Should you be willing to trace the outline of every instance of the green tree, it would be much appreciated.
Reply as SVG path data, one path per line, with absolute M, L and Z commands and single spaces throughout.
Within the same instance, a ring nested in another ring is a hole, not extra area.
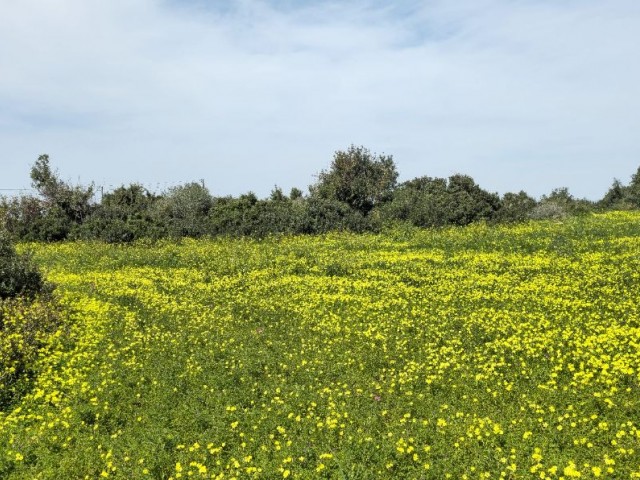
M 396 185 L 398 174 L 392 156 L 372 154 L 367 148 L 351 145 L 347 151 L 336 151 L 329 170 L 324 170 L 319 174 L 317 183 L 309 188 L 313 196 L 345 203 L 363 215 L 367 215 L 373 208 L 391 199 Z
M 602 199 L 598 202 L 600 207 L 607 209 L 614 209 L 619 208 L 625 204 L 628 194 L 628 187 L 625 187 L 618 179 L 614 179 L 613 183 L 607 192 Z
M 6 229 L 14 236 L 23 240 L 34 241 L 55 241 L 65 239 L 84 222 L 93 209 L 92 199 L 93 195 L 93 187 L 84 188 L 79 186 L 71 186 L 61 180 L 51 168 L 48 155 L 40 155 L 32 167 L 31 172 L 32 185 L 38 192 L 38 196 L 27 195 L 2 200 L 2 208 L 5 212 L 3 222 Z
M 86 187 L 76 186 L 72 186 L 61 180 L 55 172 L 51 169 L 48 155 L 44 154 L 39 156 L 32 168 L 30 174 L 33 186 L 38 192 L 44 201 L 46 208 L 59 209 L 71 224 L 81 224 L 90 213 L 92 208 L 91 201 L 94 195 L 93 186 Z
M 280 187 L 276 186 L 275 186 L 273 190 L 271 191 L 269 199 L 272 201 L 277 201 L 275 202 L 282 201 L 287 201 L 288 199 Z
M 636 208 L 640 208 L 640 166 L 637 170 L 632 176 L 631 181 L 628 187 L 627 186 L 626 197 L 627 201 Z
M 289 194 L 289 198 L 292 200 L 299 200 L 303 199 L 303 194 L 302 190 L 301 190 L 296 187 L 292 187 Z

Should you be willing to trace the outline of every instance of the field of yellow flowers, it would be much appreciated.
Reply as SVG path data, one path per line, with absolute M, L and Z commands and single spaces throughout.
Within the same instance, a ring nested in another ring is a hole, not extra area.
M 67 334 L 53 335 L 39 359 L 30 390 L 0 414 L 0 479 L 138 478 L 328 478 L 503 479 L 640 478 L 640 213 L 611 213 L 567 220 L 563 223 L 539 222 L 513 226 L 475 226 L 437 230 L 397 230 L 378 235 L 332 234 L 320 237 L 289 237 L 258 240 L 221 239 L 112 246 L 96 243 L 26 245 L 56 287 L 70 324 Z

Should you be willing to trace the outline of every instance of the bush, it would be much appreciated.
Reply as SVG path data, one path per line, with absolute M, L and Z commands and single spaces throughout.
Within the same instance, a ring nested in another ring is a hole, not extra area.
M 275 234 L 295 234 L 301 231 L 304 218 L 304 203 L 301 199 L 291 200 L 284 195 L 280 196 L 276 189 L 269 200 L 260 200 L 251 192 L 238 198 L 226 197 L 216 198 L 209 213 L 208 224 L 208 233 L 215 236 L 219 235 L 228 236 L 251 236 L 260 238 Z
M 21 196 L 9 199 L 2 199 L 3 221 L 4 228 L 14 237 L 26 241 L 58 241 L 66 239 L 73 228 L 73 224 L 60 207 L 54 204 L 50 204 L 36 197 L 30 196 Z
M 564 212 L 564 216 L 568 215 L 572 216 L 579 215 L 584 215 L 594 211 L 596 208 L 596 203 L 585 199 L 577 199 L 572 195 L 571 195 L 566 187 L 554 189 L 549 195 L 543 195 L 540 201 L 540 204 L 544 204 L 548 203 L 558 205 Z M 554 207 L 550 207 L 552 210 Z
M 528 195 L 524 191 L 520 191 L 518 194 L 509 192 L 502 196 L 500 209 L 495 213 L 494 220 L 497 222 L 519 222 L 526 221 L 531 215 L 537 204 L 536 200 Z
M 421 177 L 405 182 L 397 189 L 391 202 L 383 207 L 383 217 L 388 221 L 408 221 L 417 227 L 435 227 L 453 224 L 458 225 L 466 225 L 475 221 L 492 219 L 500 205 L 499 197 L 480 188 L 471 177 L 463 175 L 454 175 L 447 179 L 441 178 Z
M 49 295 L 51 288 L 43 281 L 43 277 L 27 256 L 17 254 L 6 233 L 0 233 L 0 412 L 28 390 L 33 373 L 33 367 L 41 350 L 60 326 L 62 317 Z
M 175 238 L 186 237 L 198 237 L 207 234 L 207 217 L 213 204 L 213 200 L 208 190 L 201 184 L 193 182 L 183 185 L 173 187 L 153 205 L 152 217 L 156 223 L 166 230 L 167 235 Z
M 91 201 L 93 196 L 93 187 L 72 186 L 61 180 L 55 172 L 50 168 L 48 155 L 41 155 L 35 163 L 31 170 L 32 185 L 38 191 L 39 197 L 25 196 L 9 199 L 2 199 L 0 207 L 3 217 L 4 228 L 17 238 L 28 241 L 57 241 L 66 239 L 83 223 L 90 214 L 93 208 Z
M 631 181 L 625 193 L 625 200 L 629 203 L 635 208 L 640 208 L 640 166 L 637 170 L 632 176 Z
M 77 231 L 78 236 L 82 238 L 99 239 L 108 243 L 118 243 L 129 242 L 146 237 L 154 238 L 160 236 L 161 228 L 151 217 L 151 208 L 158 198 L 138 184 L 132 184 L 128 186 L 122 186 L 104 195 L 101 202 Z
M 16 297 L 22 295 L 31 297 L 40 292 L 45 288 L 45 284 L 40 273 L 27 256 L 17 254 L 7 235 L 0 233 L 0 299 L 4 299 Z
M 540 203 L 533 209 L 529 215 L 531 219 L 538 220 L 561 220 L 567 217 L 567 211 L 565 207 L 558 203 L 551 201 L 546 201 Z
M 335 200 L 313 197 L 308 199 L 305 203 L 304 215 L 299 233 L 312 234 L 320 234 L 335 230 L 344 231 L 363 232 L 369 230 L 369 221 L 358 211 L 353 209 L 346 203 Z

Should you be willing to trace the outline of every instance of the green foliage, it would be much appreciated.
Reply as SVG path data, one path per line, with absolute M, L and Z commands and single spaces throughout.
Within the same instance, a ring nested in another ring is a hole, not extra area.
M 299 189 L 297 187 L 293 187 L 290 191 L 289 198 L 292 200 L 299 200 L 303 198 L 303 192 Z
M 407 221 L 418 227 L 434 227 L 452 224 L 459 225 L 465 225 L 476 221 L 492 219 L 500 207 L 499 197 L 480 188 L 471 177 L 463 175 L 452 175 L 449 179 L 425 177 L 419 177 L 404 183 L 396 190 L 393 200 L 384 209 L 383 217 L 388 220 L 396 220 Z
M 270 195 L 269 198 L 272 201 L 280 202 L 288 200 L 287 199 L 287 198 L 280 187 L 276 186 L 275 186 Z
M 79 225 L 86 219 L 92 210 L 91 201 L 93 197 L 93 186 L 86 187 L 76 186 L 72 186 L 61 180 L 50 168 L 48 155 L 41 155 L 35 163 L 31 170 L 31 177 L 33 186 L 39 193 L 43 199 L 45 208 L 50 208 L 57 209 L 63 218 L 73 225 Z
M 537 207 L 532 211 L 531 218 L 538 219 L 558 219 L 563 218 L 569 215 L 581 215 L 589 213 L 595 210 L 596 204 L 585 199 L 577 199 L 568 192 L 570 191 L 565 187 L 555 189 L 548 195 L 543 195 Z
M 40 195 L 0 199 L 0 219 L 5 229 L 16 238 L 29 241 L 55 241 L 67 239 L 97 239 L 110 243 L 130 242 L 142 238 L 221 236 L 252 236 L 260 238 L 276 234 L 313 234 L 331 231 L 377 232 L 404 223 L 423 228 L 470 224 L 477 221 L 502 222 L 518 222 L 530 219 L 561 219 L 569 216 L 586 214 L 596 210 L 640 208 L 640 168 L 632 177 L 630 185 L 624 186 L 616 179 L 603 199 L 596 203 L 573 197 L 566 188 L 555 189 L 538 202 L 524 192 L 504 194 L 502 198 L 481 188 L 469 175 L 456 174 L 446 178 L 419 177 L 397 185 L 398 174 L 392 156 L 372 154 L 367 148 L 352 145 L 345 151 L 336 151 L 329 169 L 323 170 L 307 196 L 298 188 L 292 188 L 288 196 L 276 185 L 266 200 L 250 193 L 236 197 L 213 198 L 202 183 L 189 183 L 172 188 L 157 197 L 138 184 L 124 186 L 105 194 L 98 205 L 92 203 L 93 189 L 67 185 L 52 169 L 47 155 L 39 156 L 31 171 L 32 183 Z
M 523 191 L 516 193 L 509 192 L 503 195 L 499 209 L 494 216 L 494 220 L 498 222 L 521 222 L 530 218 L 530 216 L 537 204 L 536 200 Z
M 602 199 L 598 203 L 599 207 L 606 210 L 627 210 L 640 208 L 640 166 L 637 171 L 632 175 L 630 183 L 628 186 L 623 185 L 618 179 L 614 179 L 613 184 Z
M 319 174 L 317 183 L 310 188 L 312 195 L 327 200 L 332 200 L 346 203 L 350 207 L 365 216 L 376 206 L 391 199 L 395 188 L 398 175 L 392 156 L 371 154 L 368 149 L 351 145 L 347 151 L 336 151 L 329 171 L 324 170 Z
M 211 235 L 244 236 L 250 232 L 250 225 L 256 221 L 256 205 L 259 201 L 252 191 L 237 198 L 229 197 L 225 197 L 215 198 L 208 217 L 208 230 Z
M 31 177 L 33 186 L 39 193 L 40 197 L 26 196 L 2 200 L 2 208 L 4 215 L 4 227 L 14 236 L 23 240 L 36 241 L 56 241 L 68 238 L 88 217 L 92 210 L 93 187 L 84 188 L 79 186 L 71 186 L 59 179 L 56 173 L 50 167 L 48 155 L 40 155 L 31 170 Z
M 60 307 L 51 296 L 45 295 L 35 299 L 19 298 L 0 300 L 0 412 L 4 411 L 17 402 L 26 393 L 30 390 L 37 370 L 37 362 L 43 355 L 44 351 L 58 333 L 57 340 L 60 340 L 67 335 L 60 329 L 66 321 Z
M 152 216 L 155 222 L 163 227 L 168 235 L 172 237 L 198 237 L 207 234 L 207 220 L 209 212 L 213 204 L 213 199 L 207 188 L 199 183 L 193 182 L 172 188 L 153 205 Z
M 252 236 L 260 238 L 276 234 L 291 234 L 300 233 L 304 221 L 305 209 L 304 203 L 298 200 L 290 200 L 278 194 L 272 196 L 271 200 L 259 200 L 252 192 L 236 198 L 228 197 L 215 199 L 214 204 L 209 214 L 209 230 L 210 235 L 233 236 Z
M 21 196 L 8 199 L 2 198 L 2 209 L 4 213 L 3 224 L 5 229 L 14 237 L 28 241 L 57 241 L 65 239 L 69 235 L 72 226 L 60 208 L 54 205 L 48 206 L 39 198 L 31 196 Z
M 45 286 L 42 276 L 38 270 L 28 257 L 24 255 L 19 255 L 9 240 L 6 234 L 0 232 L 0 299 L 13 298 L 21 295 L 28 296 L 33 296 L 43 290 Z
M 368 221 L 360 211 L 352 209 L 345 203 L 334 199 L 330 199 L 319 197 L 311 197 L 305 202 L 304 217 L 300 233 L 311 234 L 316 234 L 325 233 L 333 230 L 361 232 L 368 230 Z
M 158 198 L 138 184 L 132 184 L 128 186 L 122 186 L 111 192 L 104 195 L 102 200 L 82 226 L 78 235 L 83 238 L 96 238 L 109 243 L 130 242 L 140 238 L 159 236 L 160 229 L 151 217 L 151 209 Z
M 627 195 L 627 189 L 618 179 L 614 179 L 612 185 L 607 192 L 603 198 L 598 202 L 600 207 L 609 210 L 617 209 L 625 203 Z
M 487 192 L 479 187 L 470 176 L 457 174 L 449 177 L 447 191 L 451 195 L 450 210 L 450 223 L 457 225 L 465 225 L 480 220 L 490 220 L 493 216 L 500 206 L 499 198 L 497 194 Z
M 640 166 L 637 170 L 632 176 L 631 181 L 626 191 L 626 200 L 635 208 L 640 208 Z
M 54 200 L 59 194 L 62 187 L 61 182 L 55 173 L 51 169 L 49 161 L 49 157 L 46 153 L 42 155 L 40 155 L 32 167 L 30 174 L 32 180 L 32 184 L 44 198 Z

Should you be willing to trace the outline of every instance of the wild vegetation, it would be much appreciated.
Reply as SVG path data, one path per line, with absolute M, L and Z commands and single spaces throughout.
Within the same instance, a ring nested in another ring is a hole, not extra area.
M 331 233 L 319 236 L 285 236 L 256 239 L 204 238 L 112 245 L 93 241 L 23 244 L 56 287 L 58 301 L 68 323 L 44 340 L 44 351 L 35 361 L 29 387 L 0 412 L 0 478 L 115 478 L 422 478 L 426 479 L 607 478 L 640 478 L 640 255 L 640 213 L 629 211 L 512 224 L 420 229 L 406 225 L 378 234 Z M 414 186 L 417 192 L 467 188 L 424 181 Z M 152 220 L 132 213 L 142 225 Z M 6 326 L 18 314 L 3 317 Z
M 26 254 L 20 255 L 6 236 L 0 232 L 0 410 L 6 408 L 28 390 L 38 357 L 53 335 L 57 333 L 62 322 L 59 312 L 51 297 L 52 286 L 45 282 L 41 273 Z
M 95 198 L 93 186 L 74 186 L 62 180 L 52 168 L 47 155 L 39 156 L 31 171 L 32 183 L 38 194 L 11 198 L 0 198 L 0 221 L 13 238 L 25 241 L 57 241 L 67 239 L 96 239 L 111 243 L 126 243 L 142 238 L 154 239 L 211 236 L 243 236 L 262 237 L 278 234 L 322 234 L 330 231 L 377 232 L 394 225 L 405 224 L 421 227 L 440 227 L 450 225 L 465 225 L 481 221 L 493 223 L 518 222 L 534 219 L 562 219 L 568 216 L 600 211 L 640 209 L 640 167 L 627 186 L 616 180 L 601 200 L 596 202 L 573 197 L 566 188 L 558 188 L 537 200 L 522 191 L 500 195 L 483 190 L 469 175 L 456 174 L 446 178 L 420 177 L 398 184 L 398 174 L 392 155 L 375 155 L 363 147 L 350 146 L 347 150 L 336 152 L 329 168 L 321 172 L 307 195 L 295 187 L 288 195 L 276 186 L 268 198 L 260 199 L 251 192 L 235 197 L 214 197 L 203 184 L 195 182 L 177 186 L 159 194 L 151 193 L 139 184 L 124 185 Z
M 321 172 L 307 195 L 295 187 L 288 195 L 276 186 L 267 200 L 250 193 L 234 197 L 215 197 L 200 183 L 187 183 L 157 195 L 134 183 L 94 197 L 94 186 L 73 186 L 61 179 L 44 154 L 34 163 L 30 176 L 38 195 L 0 198 L 0 478 L 446 478 L 639 478 L 640 407 L 640 256 L 640 168 L 626 186 L 617 180 L 598 203 L 574 197 L 563 187 L 537 200 L 523 192 L 499 195 L 485 191 L 469 176 L 457 174 L 447 178 L 420 177 L 399 184 L 394 158 L 353 146 L 335 154 L 330 168 Z

